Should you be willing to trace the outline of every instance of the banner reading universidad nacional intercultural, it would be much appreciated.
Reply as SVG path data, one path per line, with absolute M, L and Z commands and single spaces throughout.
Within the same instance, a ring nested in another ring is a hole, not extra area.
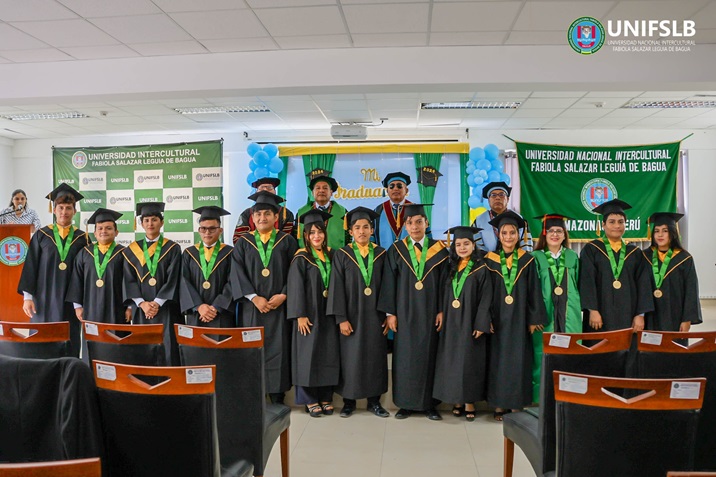
M 65 182 L 80 191 L 84 197 L 79 206 L 80 212 L 74 224 L 87 231 L 86 220 L 100 207 L 116 210 L 125 214 L 117 221 L 120 234 L 117 241 L 125 245 L 136 239 L 143 237 L 142 228 L 138 225 L 136 233 L 133 226 L 135 203 L 161 201 L 166 203 L 164 218 L 165 235 L 185 247 L 200 240 L 195 233 L 197 215 L 190 211 L 195 208 L 207 205 L 223 206 L 222 181 L 222 141 L 136 146 L 76 148 L 53 148 L 53 168 L 55 185 Z
M 567 226 L 571 240 L 584 241 L 596 238 L 597 223 L 600 217 L 590 211 L 607 200 L 619 198 L 634 207 L 627 211 L 627 218 L 625 238 L 634 240 L 647 239 L 647 218 L 655 211 L 676 212 L 677 180 L 680 142 L 635 146 L 604 147 L 566 146 L 521 143 L 517 142 L 520 188 L 520 212 L 528 221 L 534 236 L 538 235 L 541 228 L 541 222 L 532 218 L 549 213 L 557 213 L 570 217 Z

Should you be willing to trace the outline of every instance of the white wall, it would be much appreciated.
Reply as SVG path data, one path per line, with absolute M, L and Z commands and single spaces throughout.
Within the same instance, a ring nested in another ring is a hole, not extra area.
M 13 149 L 13 140 L 8 138 L 0 137 L 0 209 L 4 208 L 10 201 L 10 196 L 13 190 L 18 188 L 14 186 L 14 172 Z

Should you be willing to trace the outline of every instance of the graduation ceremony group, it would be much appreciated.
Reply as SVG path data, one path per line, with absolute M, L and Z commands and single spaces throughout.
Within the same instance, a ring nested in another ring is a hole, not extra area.
M 343 397 L 340 417 L 350 417 L 357 409 L 357 399 L 367 399 L 367 411 L 384 418 L 391 415 L 381 404 L 381 396 L 388 391 L 388 354 L 392 352 L 392 400 L 399 409 L 394 417 L 402 420 L 419 411 L 431 420 L 442 420 L 437 404 L 450 403 L 453 415 L 474 421 L 477 403 L 486 401 L 495 418 L 538 402 L 543 332 L 575 333 L 624 329 L 684 331 L 701 322 L 697 278 L 692 257 L 681 245 L 677 224 L 682 214 L 648 210 L 651 244 L 643 249 L 623 240 L 629 208 L 639 207 L 639 199 L 605 201 L 594 210 L 601 218 L 597 237 L 583 246 L 580 256 L 571 249 L 564 216 L 557 211 L 545 211 L 535 240 L 524 218 L 509 208 L 511 189 L 505 182 L 491 182 L 482 189 L 490 207 L 469 226 L 455 226 L 446 231 L 446 240 L 435 240 L 424 205 L 406 200 L 411 177 L 403 172 L 391 172 L 383 179 L 387 200 L 374 209 L 359 206 L 348 210 L 331 198 L 339 185 L 333 177 L 318 174 L 308 184 L 314 198 L 293 215 L 276 193 L 280 179 L 267 177 L 254 182 L 253 205 L 241 213 L 230 245 L 222 243 L 222 218 L 230 213 L 217 205 L 197 208 L 200 241 L 184 250 L 162 234 L 164 202 L 137 203 L 135 221 L 146 236 L 126 247 L 116 244 L 118 212 L 100 207 L 87 222 L 94 228 L 86 233 L 71 224 L 83 195 L 64 182 L 49 194 L 55 223 L 41 228 L 34 211 L 15 207 L 27 199 L 22 191 L 14 192 L 10 209 L 36 226 L 17 291 L 24 296 L 23 309 L 32 322 L 69 321 L 73 356 L 88 356 L 82 335 L 82 320 L 120 324 L 163 323 L 166 365 L 180 364 L 174 324 L 220 328 L 264 326 L 266 388 L 270 402 L 284 403 L 285 393 L 295 386 L 295 402 L 314 418 L 334 414 L 333 393 Z

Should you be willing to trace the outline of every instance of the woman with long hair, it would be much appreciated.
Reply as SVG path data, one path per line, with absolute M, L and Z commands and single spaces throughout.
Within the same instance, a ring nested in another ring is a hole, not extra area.
M 41 223 L 38 215 L 36 211 L 28 208 L 26 193 L 21 189 L 17 189 L 12 192 L 10 202 L 8 207 L 0 211 L 0 224 L 32 224 L 31 233 L 33 233 L 41 228 Z

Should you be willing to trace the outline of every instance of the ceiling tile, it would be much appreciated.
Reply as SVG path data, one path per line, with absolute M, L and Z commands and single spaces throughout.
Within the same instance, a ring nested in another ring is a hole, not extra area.
M 546 99 L 532 98 L 528 98 L 520 107 L 521 109 L 544 108 L 567 108 L 571 106 L 575 103 L 575 98 L 550 98 Z
M 409 119 L 416 120 L 418 115 L 417 110 L 401 110 L 371 109 L 371 112 L 374 118 L 380 119 L 381 118 L 386 118 L 389 120 L 385 123 L 389 126 L 393 125 L 393 121 L 398 119 L 405 120 Z
M 699 118 L 688 119 L 684 121 L 677 122 L 676 125 L 686 128 L 707 128 L 716 126 L 716 118 L 703 118 L 699 117 Z
M 272 37 L 262 37 L 260 38 L 226 39 L 224 40 L 202 40 L 202 44 L 212 53 L 248 51 L 274 50 L 278 48 Z
M 115 39 L 84 19 L 74 19 L 70 20 L 25 22 L 16 22 L 11 25 L 55 47 L 92 46 L 117 45 L 119 42 Z
M 416 92 L 390 92 L 386 93 L 366 93 L 365 98 L 369 100 L 399 99 L 413 99 L 417 102 L 420 96 L 420 94 Z
M 131 15 L 141 15 L 161 12 L 153 2 L 149 0 L 132 0 L 110 1 L 86 0 L 57 0 L 61 3 L 74 12 L 83 17 L 87 18 Z M 208 0 L 201 0 L 203 2 Z
M 538 2 L 526 2 L 515 22 L 513 30 L 530 31 L 559 31 L 566 41 L 566 32 L 570 25 L 575 19 L 585 16 L 589 16 L 601 19 L 615 5 L 615 1 L 593 1 L 585 2 L 563 1 L 542 1 Z
M 592 127 L 602 129 L 606 129 L 613 128 L 617 129 L 628 125 L 636 122 L 637 118 L 611 117 L 604 117 L 596 120 L 590 124 L 590 128 Z
M 427 46 L 427 33 L 380 33 L 378 34 L 352 34 L 354 46 L 359 47 L 393 47 L 416 46 Z
M 367 99 L 367 106 L 371 109 L 382 109 L 405 110 L 411 110 L 416 112 L 420 107 L 420 103 L 417 99 L 385 99 L 375 100 Z
M 45 48 L 41 49 L 14 50 L 6 51 L 0 51 L 0 56 L 12 61 L 20 63 L 27 62 L 40 62 L 59 61 L 72 60 L 72 57 L 59 50 L 52 48 Z
M 540 108 L 533 109 L 526 108 L 522 108 L 515 110 L 511 117 L 514 118 L 554 118 L 558 116 L 565 111 L 562 109 Z
M 716 2 L 712 1 L 704 8 L 697 12 L 698 14 L 696 18 L 692 16 L 692 19 L 698 20 L 697 25 L 697 39 L 701 29 L 716 29 Z
M 109 123 L 116 125 L 132 125 L 147 124 L 152 122 L 141 117 L 135 116 L 114 116 L 110 114 L 105 120 Z
M 421 93 L 420 98 L 421 102 L 444 102 L 467 101 L 471 101 L 474 96 L 474 92 L 431 92 L 429 93 Z
M 536 45 L 566 45 L 567 43 L 565 32 L 561 31 L 534 31 L 530 32 L 524 31 L 512 31 L 505 42 L 508 45 L 523 45 L 527 46 Z
M 198 42 L 192 40 L 190 41 L 158 42 L 159 43 L 147 43 L 129 44 L 128 46 L 135 50 L 144 56 L 167 56 L 172 55 L 195 54 L 207 53 L 207 50 Z
M 575 128 L 580 128 L 587 125 L 591 124 L 594 120 L 594 118 L 580 118 L 576 117 L 568 118 L 560 118 L 551 119 L 546 125 L 546 127 Z
M 489 92 L 479 91 L 475 93 L 475 99 L 492 99 L 495 101 L 501 100 L 502 101 L 523 101 L 532 96 L 530 92 Z
M 593 119 L 602 117 L 608 114 L 612 110 L 601 108 L 595 108 L 591 109 L 583 108 L 574 108 L 566 110 L 561 114 L 560 113 L 559 118 L 591 118 Z
M 99 59 L 122 58 L 140 56 L 137 52 L 124 45 L 112 45 L 108 46 L 97 46 L 75 47 L 62 48 L 61 50 L 73 57 L 80 60 Z
M 683 20 L 691 17 L 702 8 L 708 4 L 710 0 L 680 0 L 676 2 L 668 0 L 656 1 L 652 0 L 647 3 L 648 7 L 648 19 L 655 19 Z M 645 8 L 644 3 L 636 1 L 621 1 L 605 16 L 602 22 L 606 29 L 608 20 L 645 20 Z
M 690 118 L 699 116 L 714 110 L 711 108 L 690 108 L 686 109 L 676 108 L 667 108 L 661 110 L 649 117 L 654 118 Z
M 34 49 L 46 47 L 46 44 L 32 37 L 8 24 L 0 23 L 0 42 L 1 48 L 9 50 L 24 49 Z
M 529 96 L 532 98 L 581 98 L 587 93 L 583 91 L 535 91 Z
M 139 43 L 150 43 L 178 41 L 191 39 L 191 37 L 166 15 L 161 14 L 159 15 L 147 15 L 101 18 L 91 19 L 90 21 L 109 34 L 126 44 Z
M 255 11 L 256 15 L 272 36 L 289 36 L 335 34 L 345 34 L 345 28 L 338 7 L 334 6 L 318 6 L 314 7 L 290 8 L 261 9 Z
M 336 5 L 336 0 L 246 0 L 250 7 L 256 9 L 266 8 L 289 7 L 309 6 L 332 5 Z M 187 0 L 191 2 L 195 0 Z M 345 1 L 341 3 L 345 3 Z
M 428 27 L 429 4 L 373 4 L 371 5 L 344 5 L 343 10 L 351 34 L 356 33 L 404 33 L 425 32 Z
M 434 4 L 433 8 L 431 28 L 433 32 L 507 31 L 510 29 L 523 2 L 515 1 L 499 2 L 455 3 Z
M 641 126 L 658 128 L 672 125 L 683 120 L 678 118 L 673 117 L 669 118 L 661 118 L 652 116 L 652 117 L 645 118 L 632 123 L 632 126 Z
M 189 124 L 194 122 L 189 115 L 174 114 L 156 115 L 150 115 L 144 116 L 145 119 L 151 122 L 162 125 L 167 124 L 172 124 L 182 123 Z M 196 115 L 199 116 L 205 116 L 203 115 Z
M 612 109 L 619 108 L 630 101 L 630 98 L 620 97 L 591 97 L 588 95 L 583 98 L 576 101 L 572 107 L 575 108 L 582 108 L 593 109 L 599 107 L 596 105 L 601 104 L 600 108 L 607 109 Z M 609 91 L 602 94 L 611 94 Z
M 165 12 L 180 12 L 199 11 L 201 12 L 215 10 L 229 10 L 244 9 L 248 7 L 243 2 L 235 0 L 201 0 L 200 2 L 196 0 L 151 0 L 155 4 Z
M 319 110 L 313 101 L 265 101 L 264 104 L 271 110 L 279 113 L 288 112 L 303 112 L 318 113 Z
M 140 116 L 159 115 L 164 115 L 172 113 L 176 113 L 171 108 L 163 105 L 154 104 L 145 104 L 147 105 L 125 106 L 119 108 L 132 114 Z
M 642 91 L 607 91 L 609 92 L 601 91 L 594 91 L 586 94 L 585 98 L 593 97 L 597 97 L 604 98 L 602 97 L 619 98 L 633 98 L 638 96 L 642 94 Z
M 183 13 L 175 13 L 170 15 L 177 23 L 196 39 L 216 39 L 249 38 L 267 36 L 266 31 L 251 10 L 234 10 L 230 11 L 214 11 Z
M 495 32 L 433 32 L 430 36 L 430 46 L 461 46 L 484 45 L 499 45 L 503 43 L 507 35 L 506 32 L 499 31 Z
M 77 18 L 79 17 L 67 8 L 53 0 L 0 0 L 0 20 L 7 22 L 20 21 L 32 21 L 53 20 Z
M 658 109 L 626 109 L 619 108 L 608 111 L 605 117 L 610 118 L 635 118 L 635 119 L 647 117 L 652 115 L 659 111 Z
M 503 128 L 513 129 L 532 128 L 538 128 L 543 126 L 549 122 L 549 118 L 519 118 L 515 119 L 509 119 L 503 124 Z
M 381 3 L 380 0 L 341 0 L 341 5 L 366 4 L 370 4 L 389 3 L 393 4 L 402 3 L 429 3 L 431 0 L 387 0 Z M 475 1 L 471 0 L 469 1 Z
M 302 49 L 325 48 L 346 48 L 351 46 L 349 35 L 310 35 L 308 36 L 294 36 L 280 37 L 274 36 L 275 41 L 284 49 Z
M 367 102 L 364 100 L 348 100 L 344 101 L 338 100 L 323 100 L 317 99 L 316 103 L 321 110 L 327 111 L 366 110 L 368 109 Z
M 373 118 L 369 112 L 365 110 L 346 110 L 342 111 L 325 111 L 326 118 L 330 121 L 335 122 L 339 121 L 344 122 L 355 121 L 359 122 L 368 121 L 372 121 Z
M 337 101 L 360 100 L 364 100 L 366 95 L 359 93 L 343 93 L 341 94 L 315 94 L 310 96 L 310 99 L 316 101 L 320 100 L 321 101 Z

